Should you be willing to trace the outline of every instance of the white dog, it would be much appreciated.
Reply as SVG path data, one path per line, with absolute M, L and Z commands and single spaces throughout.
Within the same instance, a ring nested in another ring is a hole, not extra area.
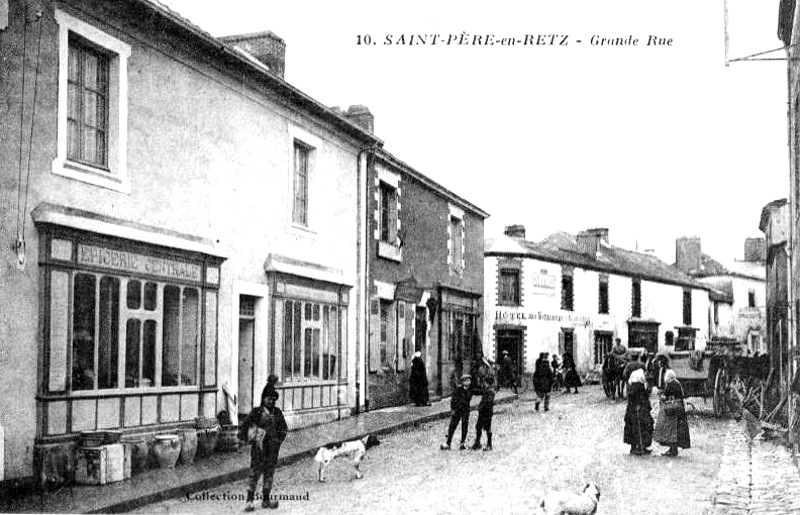
M 542 499 L 539 505 L 540 513 L 546 515 L 595 515 L 600 496 L 600 491 L 596 484 L 592 483 L 588 483 L 581 494 L 577 494 L 570 492 L 553 491 L 546 494 Z
M 325 470 L 332 460 L 339 457 L 352 457 L 357 479 L 361 479 L 363 477 L 359 469 L 360 462 L 365 457 L 367 450 L 380 444 L 379 440 L 373 435 L 369 435 L 364 438 L 326 446 L 319 449 L 315 457 L 315 461 L 319 463 L 319 481 L 324 483 L 325 479 L 324 474 Z

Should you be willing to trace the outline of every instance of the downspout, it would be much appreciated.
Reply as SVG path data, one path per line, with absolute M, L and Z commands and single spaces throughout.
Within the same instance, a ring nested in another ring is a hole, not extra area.
M 787 244 L 786 249 L 789 266 L 787 268 L 787 295 L 789 302 L 787 309 L 789 358 L 789 378 L 786 383 L 789 387 L 792 372 L 795 367 L 793 352 L 795 345 L 796 324 L 795 309 L 798 300 L 794 299 L 795 294 L 794 279 L 795 275 L 794 271 L 795 263 L 793 250 L 795 237 L 796 196 L 795 191 L 797 187 L 795 177 L 796 169 L 794 156 L 798 150 L 794 148 L 795 142 L 793 136 L 793 111 L 795 107 L 793 102 L 792 65 L 792 43 L 794 39 L 794 29 L 797 12 L 796 4 L 792 24 L 792 30 L 789 43 L 786 48 L 787 72 L 787 135 L 789 155 L 790 181 L 789 210 L 789 222 Z M 791 392 L 787 389 L 788 402 L 789 406 L 787 411 L 790 435 L 792 434 L 795 408 Z M 796 443 L 793 449 L 796 455 L 797 449 Z
M 362 352 L 362 347 L 368 346 L 367 305 L 366 300 L 368 280 L 367 255 L 367 208 L 368 204 L 367 193 L 368 157 L 373 151 L 373 147 L 367 147 L 360 151 L 357 158 L 357 179 L 358 184 L 357 199 L 357 227 L 358 231 L 357 242 L 357 275 L 359 283 L 356 289 L 357 329 L 355 357 L 355 401 L 354 414 L 358 414 L 367 396 L 366 365 L 366 351 Z

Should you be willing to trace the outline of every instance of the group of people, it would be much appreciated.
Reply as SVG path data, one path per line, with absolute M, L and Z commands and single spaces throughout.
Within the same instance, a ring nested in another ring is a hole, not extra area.
M 472 374 L 463 374 L 460 379 L 460 385 L 453 392 L 451 399 L 451 414 L 445 443 L 440 446 L 441 451 L 451 449 L 452 440 L 459 423 L 461 427 L 461 435 L 459 449 L 462 450 L 466 449 L 471 399 L 473 395 L 478 394 L 482 396 L 478 408 L 478 419 L 476 425 L 476 437 L 470 449 L 492 451 L 492 422 L 495 394 L 493 387 L 494 382 L 491 375 L 486 377 L 485 383 L 481 389 L 472 389 Z M 486 431 L 487 441 L 484 447 L 481 444 L 482 431 Z
M 665 367 L 663 388 L 659 395 L 660 409 L 655 422 L 651 414 L 652 407 L 650 401 L 651 388 L 645 374 L 646 366 L 632 366 L 627 380 L 628 390 L 623 442 L 630 445 L 630 454 L 640 456 L 652 453 L 650 447 L 654 441 L 668 448 L 662 455 L 671 457 L 678 456 L 678 448 L 690 449 L 690 436 L 684 401 L 685 397 L 684 391 L 673 370 Z M 642 360 L 635 360 L 631 363 L 637 362 L 641 364 Z

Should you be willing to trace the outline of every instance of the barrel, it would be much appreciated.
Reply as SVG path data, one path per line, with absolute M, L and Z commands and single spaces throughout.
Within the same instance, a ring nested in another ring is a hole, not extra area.
M 239 447 L 238 432 L 238 425 L 224 425 L 221 429 L 219 440 L 217 446 L 217 451 L 222 452 L 237 452 Z

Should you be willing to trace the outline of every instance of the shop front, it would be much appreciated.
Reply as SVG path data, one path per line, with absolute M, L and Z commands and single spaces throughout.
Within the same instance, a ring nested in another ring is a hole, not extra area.
M 479 336 L 481 307 L 480 303 L 481 295 L 440 285 L 438 299 L 439 323 L 439 357 L 437 365 L 436 384 L 436 394 L 445 397 L 451 395 L 453 388 L 457 386 L 457 380 L 462 374 L 470 372 L 474 363 L 478 362 L 483 356 L 483 351 Z
M 40 234 L 41 330 L 36 446 L 40 457 L 49 446 L 74 442 L 82 431 L 118 429 L 126 433 L 157 432 L 191 424 L 196 417 L 214 417 L 217 412 L 217 309 L 222 257 L 215 254 L 211 245 L 191 238 L 156 232 L 42 207 L 32 213 Z

